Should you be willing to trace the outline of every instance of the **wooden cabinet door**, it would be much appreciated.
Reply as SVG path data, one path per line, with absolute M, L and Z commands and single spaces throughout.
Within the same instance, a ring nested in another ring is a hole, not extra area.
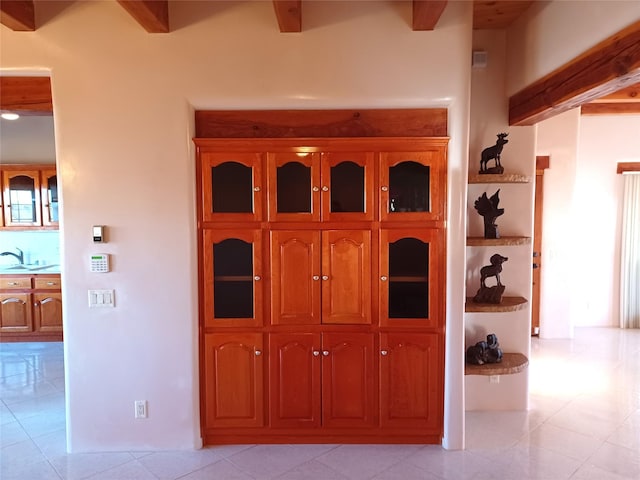
M 61 332 L 63 328 L 62 321 L 62 297 L 61 293 L 33 293 L 34 306 L 35 332 Z
M 292 152 L 277 152 L 268 154 L 268 204 L 269 212 L 268 216 L 270 221 L 319 221 L 321 217 L 320 206 L 320 170 L 318 153 Z
M 4 218 L 5 226 L 10 227 L 36 227 L 42 225 L 41 214 L 40 187 L 40 178 L 39 171 L 34 170 L 3 171 L 3 184 Z
M 204 334 L 204 366 L 203 370 L 204 400 L 203 409 L 206 428 L 223 427 L 259 427 L 264 425 L 263 346 L 262 334 L 257 333 L 227 333 L 223 334 Z
M 372 427 L 375 421 L 376 400 L 374 379 L 375 375 L 374 362 L 374 340 L 373 334 L 363 333 L 322 333 L 322 410 L 323 426 L 332 427 L 353 428 Z
M 374 199 L 374 165 L 372 152 L 329 152 L 321 154 L 321 189 L 322 221 L 373 221 Z
M 6 293 L 0 295 L 0 332 L 12 333 L 19 332 L 30 332 L 33 330 L 31 300 L 31 294 L 27 293 Z
M 446 212 L 445 178 L 446 166 L 446 147 L 443 145 L 430 147 L 424 151 L 414 152 L 380 152 L 380 220 L 385 221 L 444 221 Z
M 201 199 L 202 203 L 200 207 L 203 221 L 207 222 L 212 221 L 261 221 L 263 217 L 263 202 L 264 193 L 262 173 L 262 153 L 232 153 L 208 152 L 199 150 Z
M 203 230 L 203 267 L 204 324 L 205 328 L 220 327 L 239 327 L 262 326 L 263 318 L 263 290 L 262 235 L 260 230 Z
M 41 172 L 41 190 L 42 212 L 42 225 L 47 226 L 59 226 L 59 210 L 58 189 L 57 174 L 55 169 L 43 169 Z
M 438 334 L 404 333 L 381 333 L 380 338 L 380 380 L 381 426 L 420 429 L 428 429 L 432 432 L 441 432 L 443 423 L 444 361 L 442 353 L 442 336 Z
M 444 229 L 381 229 L 380 234 L 379 273 L 378 283 L 380 304 L 380 326 L 443 328 L 445 324 L 444 301 L 445 275 L 446 261 L 444 257 Z
M 371 232 L 364 230 L 329 230 L 322 232 L 322 323 L 329 324 L 371 324 Z
M 269 347 L 270 364 L 269 369 L 270 420 L 271 427 L 303 427 L 313 428 L 321 426 L 321 366 L 320 335 L 311 333 L 287 334 L 270 334 Z
M 271 234 L 271 322 L 275 325 L 291 325 L 320 324 L 320 231 L 287 231 L 273 230 Z

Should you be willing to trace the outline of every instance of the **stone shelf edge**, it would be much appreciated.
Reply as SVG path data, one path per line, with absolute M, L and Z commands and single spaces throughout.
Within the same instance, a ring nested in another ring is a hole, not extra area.
M 507 297 L 502 297 L 502 302 L 499 304 L 477 303 L 473 301 L 473 297 L 467 297 L 465 305 L 465 312 L 510 312 L 523 309 L 527 303 L 526 299 L 522 297 Z
M 469 174 L 468 184 L 478 184 L 501 183 L 528 183 L 531 181 L 531 177 L 527 175 L 521 174 L 509 173 L 511 174 Z
M 496 239 L 487 239 L 483 237 L 467 237 L 467 246 L 507 246 L 526 245 L 531 243 L 531 237 L 507 236 L 509 237 L 503 237 Z
M 529 362 L 526 356 L 520 353 L 504 353 L 501 363 L 479 365 L 465 364 L 465 375 L 484 375 L 488 376 L 493 375 L 502 375 L 519 373 L 527 367 Z

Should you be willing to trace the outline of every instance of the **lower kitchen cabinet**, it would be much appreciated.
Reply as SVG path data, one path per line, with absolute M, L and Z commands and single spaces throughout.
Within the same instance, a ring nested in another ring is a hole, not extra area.
M 258 427 L 263 425 L 264 414 L 263 393 L 263 370 L 262 333 L 247 333 L 217 334 L 205 334 L 204 355 L 204 410 L 203 415 L 205 428 L 228 427 Z
M 437 334 L 417 333 L 382 333 L 380 342 L 381 427 L 390 427 L 421 429 L 428 431 L 438 431 L 442 428 L 443 416 L 443 397 L 442 390 L 444 366 L 441 353 L 441 336 Z
M 0 341 L 61 341 L 63 337 L 63 320 L 60 275 L 34 275 L 14 276 L 4 275 L 0 277 Z
M 374 425 L 375 411 L 374 360 L 374 343 L 372 334 L 350 333 L 285 333 L 270 335 L 269 350 L 270 364 L 269 368 L 270 412 L 270 426 L 275 427 L 304 427 L 308 428 L 327 427 L 354 428 L 370 427 Z

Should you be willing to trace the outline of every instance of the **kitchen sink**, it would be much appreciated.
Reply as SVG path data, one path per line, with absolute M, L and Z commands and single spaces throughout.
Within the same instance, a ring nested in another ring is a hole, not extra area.
M 11 267 L 7 267 L 6 270 L 19 271 L 37 271 L 46 269 L 54 267 L 57 267 L 58 265 L 53 264 L 51 265 L 16 265 Z

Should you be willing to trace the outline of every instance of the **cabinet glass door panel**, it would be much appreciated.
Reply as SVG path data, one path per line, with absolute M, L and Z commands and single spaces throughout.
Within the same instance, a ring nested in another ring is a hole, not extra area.
M 403 238 L 388 244 L 389 252 L 389 274 L 388 279 L 389 287 L 388 318 L 410 318 L 427 319 L 429 310 L 429 271 L 429 244 L 414 238 Z
M 415 230 L 400 229 L 396 230 L 381 230 L 380 237 L 379 291 L 380 297 L 380 324 L 387 326 L 408 326 L 435 327 L 444 325 L 444 319 L 441 310 L 442 303 L 439 296 L 444 290 L 443 280 L 444 276 L 443 268 L 444 260 L 441 253 L 444 240 L 442 230 L 435 229 Z
M 224 326 L 256 326 L 261 324 L 262 311 L 261 263 L 260 259 L 261 245 L 259 231 L 231 232 L 207 230 L 204 235 L 205 303 L 205 327 Z
M 252 168 L 236 162 L 226 162 L 211 168 L 213 201 L 212 210 L 215 213 L 250 213 L 253 211 L 252 174 Z
M 445 162 L 444 151 L 436 150 L 423 152 L 387 152 L 381 153 L 380 190 L 380 206 L 381 220 L 411 221 L 418 220 L 444 220 L 445 204 L 443 183 Z
M 203 217 L 205 221 L 257 221 L 262 219 L 262 179 L 261 154 L 253 153 L 219 153 L 205 153 L 201 155 L 202 161 Z
M 58 225 L 59 221 L 59 206 L 58 195 L 57 176 L 55 171 L 50 171 L 46 170 L 42 172 L 41 193 L 42 205 L 43 225 Z
M 269 218 L 273 221 L 305 221 L 312 220 L 316 221 L 320 219 L 319 201 L 320 195 L 318 158 L 316 154 L 303 152 L 281 152 L 269 154 Z
M 40 207 L 40 194 L 39 173 L 36 171 L 12 172 L 9 171 L 4 173 L 5 209 L 5 224 L 8 226 L 37 226 L 41 225 Z
M 340 220 L 344 221 L 373 220 L 373 154 L 366 152 L 331 152 L 322 154 L 322 172 L 321 176 L 322 206 L 322 220 Z

